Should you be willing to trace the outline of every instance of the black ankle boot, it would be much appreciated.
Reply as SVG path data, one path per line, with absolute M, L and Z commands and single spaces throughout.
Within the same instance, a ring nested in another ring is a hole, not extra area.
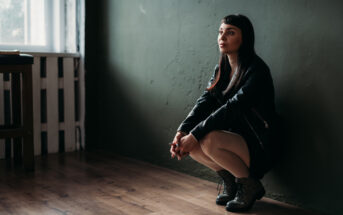
M 219 170 L 221 171 L 217 171 L 217 173 L 223 180 L 224 187 L 223 192 L 224 193 L 220 194 L 220 190 L 216 199 L 216 204 L 221 205 L 226 205 L 228 201 L 230 201 L 234 199 L 236 194 L 237 186 L 236 188 L 235 178 L 231 173 L 226 170 Z
M 251 209 L 256 199 L 261 199 L 265 193 L 265 189 L 260 181 L 253 178 L 237 178 L 236 180 L 237 188 L 237 192 L 235 197 L 234 200 L 229 201 L 226 206 L 227 211 L 234 212 L 238 212 L 247 211 Z

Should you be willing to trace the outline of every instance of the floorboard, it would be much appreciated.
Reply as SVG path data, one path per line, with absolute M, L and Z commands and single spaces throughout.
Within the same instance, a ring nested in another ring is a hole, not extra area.
M 27 173 L 20 169 L 8 166 L 4 160 L 0 160 L 0 215 L 15 214 L 21 215 L 42 214 L 46 215 L 77 214 L 83 215 L 94 214 L 135 215 L 198 215 L 243 214 L 268 215 L 301 215 L 314 215 L 312 213 L 290 205 L 266 198 L 256 202 L 253 210 L 248 213 L 232 213 L 226 212 L 224 206 L 217 206 L 214 202 L 217 194 L 216 184 L 211 182 L 147 163 L 107 153 L 83 152 L 79 153 L 50 154 L 44 157 L 36 157 L 36 172 Z

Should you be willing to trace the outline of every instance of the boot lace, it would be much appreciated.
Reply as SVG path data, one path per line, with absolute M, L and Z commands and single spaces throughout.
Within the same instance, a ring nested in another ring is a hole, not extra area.
M 226 194 L 226 182 L 225 184 L 224 180 L 219 180 L 217 184 L 217 188 L 218 194 L 217 194 L 218 196 L 221 192 L 223 184 L 224 185 L 223 190 L 223 194 Z

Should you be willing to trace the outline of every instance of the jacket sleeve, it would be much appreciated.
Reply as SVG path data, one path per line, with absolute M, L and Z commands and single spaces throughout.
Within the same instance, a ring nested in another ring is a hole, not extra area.
M 243 84 L 240 88 L 235 95 L 228 99 L 226 103 L 220 107 L 206 118 L 202 121 L 190 131 L 197 140 L 199 140 L 212 130 L 221 130 L 227 128 L 231 126 L 238 120 L 242 117 L 242 113 L 246 110 L 257 104 L 263 94 L 268 73 L 267 69 L 257 71 L 252 68 L 247 71 L 246 77 L 247 77 Z
M 177 131 L 181 131 L 187 133 L 189 133 L 197 124 L 205 119 L 218 107 L 216 99 L 213 96 L 210 92 L 206 90 L 203 93 L 197 100 L 194 106 L 187 116 L 185 120 L 181 123 L 177 130 Z M 215 75 L 218 70 L 218 65 L 216 65 L 214 74 L 212 76 L 208 84 L 209 85 L 214 81 Z

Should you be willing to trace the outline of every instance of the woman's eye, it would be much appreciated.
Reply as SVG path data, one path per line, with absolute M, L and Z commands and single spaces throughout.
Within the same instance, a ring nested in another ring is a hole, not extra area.
M 229 31 L 228 34 L 230 35 L 234 35 L 234 32 L 233 31 Z

